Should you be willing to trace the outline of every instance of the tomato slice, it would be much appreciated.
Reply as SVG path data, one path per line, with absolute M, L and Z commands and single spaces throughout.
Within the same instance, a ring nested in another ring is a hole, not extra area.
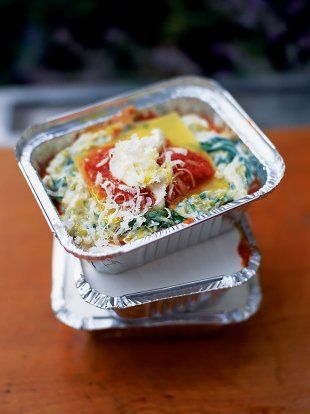
M 182 196 L 185 196 L 197 187 L 208 181 L 214 174 L 214 170 L 212 165 L 207 158 L 200 154 L 187 149 L 186 155 L 178 152 L 176 148 L 168 147 L 165 150 L 171 152 L 171 161 L 181 161 L 173 167 L 173 182 L 171 187 L 167 189 L 167 201 L 170 202 Z M 102 183 L 110 181 L 109 191 L 112 195 L 116 203 L 120 204 L 136 197 L 135 191 L 128 191 L 119 187 L 126 184 L 112 176 L 109 166 L 109 152 L 114 146 L 107 146 L 107 147 L 91 150 L 88 154 L 82 161 L 82 169 L 87 183 L 95 192 L 99 199 L 105 199 L 107 195 L 106 190 L 99 185 L 95 185 L 98 173 L 102 176 Z M 151 190 L 147 188 L 140 188 L 140 194 L 142 198 L 141 209 L 144 207 L 148 198 L 152 199 L 152 206 L 155 202 L 155 198 Z M 157 161 L 159 165 L 163 164 L 165 157 L 164 152 Z
M 171 160 L 174 161 L 179 160 L 183 163 L 177 164 L 173 167 L 174 180 L 173 178 L 172 189 L 168 195 L 168 200 L 172 201 L 179 197 L 184 196 L 197 187 L 210 180 L 214 174 L 214 168 L 207 158 L 195 152 L 188 150 L 186 154 L 182 154 L 173 149 L 168 147 L 165 151 L 172 151 Z M 163 154 L 158 161 L 161 165 L 164 161 Z
M 136 195 L 134 191 L 130 192 L 120 188 L 120 185 L 126 185 L 126 184 L 112 176 L 109 166 L 109 150 L 114 147 L 112 146 L 92 150 L 83 161 L 83 166 L 82 166 L 86 180 L 91 187 L 93 187 L 96 193 L 100 199 L 105 199 L 107 195 L 106 190 L 99 185 L 95 185 L 98 173 L 102 174 L 102 183 L 109 181 L 112 185 L 109 186 L 109 191 L 112 195 L 116 203 L 120 204 L 126 201 L 133 199 Z M 140 188 L 140 196 L 142 197 L 141 206 L 141 210 L 145 206 L 147 198 L 151 198 L 153 205 L 154 197 L 151 191 L 145 188 Z

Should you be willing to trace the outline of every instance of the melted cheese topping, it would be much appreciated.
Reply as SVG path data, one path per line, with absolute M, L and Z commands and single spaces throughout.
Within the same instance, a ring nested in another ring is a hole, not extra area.
M 111 242 L 117 244 L 122 240 L 126 242 L 148 235 L 156 230 L 156 218 L 147 223 L 147 213 L 155 207 L 167 211 L 169 221 L 173 210 L 184 218 L 192 218 L 232 200 L 238 199 L 246 195 L 248 190 L 245 165 L 242 160 L 246 155 L 238 156 L 228 163 L 215 165 L 210 156 L 202 148 L 200 143 L 219 136 L 228 140 L 237 138 L 227 126 L 219 132 L 212 129 L 207 120 L 195 114 L 189 114 L 182 117 L 173 112 L 166 115 L 145 121 L 126 124 L 126 128 L 116 136 L 114 126 L 83 132 L 73 144 L 56 155 L 47 168 L 47 174 L 43 180 L 48 192 L 60 205 L 63 212 L 62 218 L 70 234 L 75 237 L 75 242 L 88 249 L 100 248 L 107 245 Z M 208 160 L 216 170 L 216 174 L 207 182 L 190 190 L 186 196 L 174 200 L 174 205 L 167 206 L 166 200 L 173 185 L 173 166 L 184 161 L 171 158 L 172 151 L 186 156 L 188 150 L 197 152 Z M 98 163 L 97 167 L 108 164 L 113 177 L 121 182 L 117 188 L 133 195 L 121 203 L 116 199 L 115 184 L 98 172 L 93 182 L 87 181 L 81 163 L 93 150 L 108 146 L 112 149 Z M 142 194 L 142 188 L 150 190 L 154 196 L 153 201 L 149 194 Z M 98 190 L 105 191 L 106 197 L 100 200 Z M 158 157 L 162 157 L 162 162 L 158 162 Z
M 110 151 L 111 160 L 110 161 L 110 170 L 113 176 L 129 186 L 136 186 L 145 187 L 154 183 L 159 183 L 163 181 L 167 182 L 166 178 L 172 172 L 160 166 L 157 162 L 158 157 L 166 142 L 163 133 L 160 129 L 152 129 L 151 134 L 141 138 L 135 133 L 127 140 L 117 142 L 113 150 Z
M 187 127 L 180 116 L 175 111 L 170 113 L 150 120 L 139 122 L 134 125 L 133 129 L 120 135 L 119 139 L 128 139 L 133 133 L 137 134 L 140 138 L 151 135 L 151 130 L 159 128 L 171 146 L 181 147 L 187 149 L 197 152 L 202 153 L 205 157 L 209 159 L 208 155 L 203 151 L 201 149 L 199 143 L 191 131 Z

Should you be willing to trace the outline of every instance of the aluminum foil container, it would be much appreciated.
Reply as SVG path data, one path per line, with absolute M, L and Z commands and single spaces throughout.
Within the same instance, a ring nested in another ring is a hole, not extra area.
M 100 331 L 109 337 L 130 337 L 154 335 L 167 336 L 184 336 L 199 335 L 212 332 L 221 326 L 247 320 L 258 310 L 261 300 L 261 291 L 258 276 L 254 276 L 242 285 L 232 288 L 209 292 L 211 298 L 196 309 L 189 312 L 177 312 L 171 313 L 163 318 L 158 317 L 128 319 L 119 317 L 114 311 L 105 310 L 91 305 L 83 300 L 75 286 L 75 281 L 80 273 L 79 259 L 67 253 L 55 238 L 53 247 L 52 264 L 52 277 L 51 306 L 56 318 L 69 327 L 90 331 Z M 216 301 L 212 298 L 216 294 Z
M 122 319 L 131 320 L 143 318 L 168 318 L 174 314 L 194 311 L 205 305 L 206 302 L 213 303 L 221 296 L 221 290 L 238 286 L 244 283 L 257 274 L 260 262 L 260 255 L 255 243 L 246 217 L 244 217 L 239 225 L 222 235 L 184 250 L 181 255 L 177 252 L 136 269 L 118 275 L 104 274 L 99 272 L 83 260 L 76 262 L 74 271 L 76 284 L 79 293 L 86 302 L 101 309 L 112 311 Z M 239 253 L 243 251 L 246 253 L 246 257 Z
M 133 268 L 200 242 L 224 232 L 231 228 L 234 222 L 239 221 L 244 211 L 250 203 L 261 198 L 274 189 L 283 176 L 285 167 L 283 160 L 273 145 L 236 102 L 219 84 L 211 80 L 197 77 L 181 77 L 164 82 L 84 108 L 77 112 L 64 115 L 27 129 L 18 142 L 16 149 L 16 154 L 19 166 L 35 196 L 51 229 L 63 247 L 70 253 L 79 258 L 92 262 L 98 271 L 104 272 L 117 273 Z M 56 153 L 73 142 L 78 132 L 89 126 L 97 124 L 109 118 L 130 105 L 134 105 L 141 111 L 150 109 L 161 114 L 176 110 L 182 113 L 204 113 L 212 117 L 220 117 L 240 138 L 250 150 L 257 160 L 255 167 L 261 186 L 257 191 L 236 201 L 230 202 L 197 218 L 190 224 L 180 224 L 124 245 L 103 247 L 98 253 L 91 253 L 78 247 L 68 233 L 52 201 L 49 197 L 40 179 L 39 172 Z

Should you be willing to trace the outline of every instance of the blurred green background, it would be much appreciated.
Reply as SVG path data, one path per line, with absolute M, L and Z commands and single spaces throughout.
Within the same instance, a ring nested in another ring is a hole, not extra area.
M 0 80 L 0 84 L 35 83 L 50 83 L 62 81 L 87 82 L 120 79 L 136 79 L 151 80 L 186 74 L 195 74 L 213 76 L 240 76 L 293 71 L 308 71 L 310 54 L 309 15 L 310 2 L 306 0 L 273 1 L 253 0 L 210 0 L 174 0 L 150 2 L 142 1 L 46 0 L 0 0 Z
M 161 79 L 191 74 L 215 78 L 229 91 L 261 127 L 309 125 L 310 115 L 310 0 L 159 0 L 155 1 L 59 0 L 0 0 L 0 146 L 14 146 L 22 131 L 29 126 L 64 112 L 98 101 Z

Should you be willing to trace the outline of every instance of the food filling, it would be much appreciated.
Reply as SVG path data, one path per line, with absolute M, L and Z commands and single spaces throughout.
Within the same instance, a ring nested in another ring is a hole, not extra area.
M 107 122 L 88 128 L 79 134 L 73 144 L 59 152 L 49 163 L 43 176 L 43 181 L 48 193 L 53 200 L 69 233 L 74 239 L 75 243 L 84 249 L 94 251 L 111 244 L 116 245 L 124 244 L 180 223 L 190 223 L 195 218 L 231 201 L 237 200 L 245 196 L 257 186 L 257 179 L 255 175 L 255 158 L 237 136 L 220 119 L 213 121 L 201 115 L 189 114 L 182 116 L 175 111 L 159 117 L 149 112 L 143 114 L 131 107 L 122 111 Z

